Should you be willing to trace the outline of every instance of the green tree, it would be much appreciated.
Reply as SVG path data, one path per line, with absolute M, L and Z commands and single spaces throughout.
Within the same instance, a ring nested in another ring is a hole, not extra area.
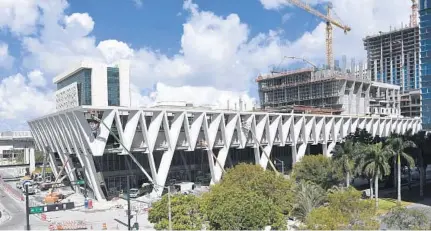
M 203 198 L 205 200 L 206 216 L 209 222 L 210 229 L 221 230 L 262 230 L 266 226 L 270 225 L 274 230 L 279 229 L 285 229 L 287 225 L 285 221 L 284 216 L 279 206 L 275 205 L 269 198 L 257 193 L 254 191 L 243 190 L 238 187 L 226 187 L 219 185 L 215 185 L 210 192 L 204 195 Z
M 417 166 L 419 170 L 420 184 L 419 190 L 420 192 L 420 196 L 423 197 L 424 186 L 426 177 L 426 168 L 431 159 L 431 133 L 426 134 L 426 132 L 424 131 L 420 131 L 412 136 L 408 136 L 405 138 L 414 142 L 416 147 L 412 149 L 412 154 L 417 160 Z
M 298 182 L 302 180 L 312 182 L 320 186 L 325 189 L 328 189 L 334 185 L 338 184 L 341 178 L 342 178 L 342 174 L 340 170 L 335 168 L 334 167 L 332 159 L 321 155 L 307 155 L 302 158 L 300 162 L 296 163 L 293 168 L 292 177 Z
M 39 151 L 35 151 L 35 161 L 36 163 L 40 163 L 43 162 L 44 156 L 43 152 Z
M 371 133 L 370 133 L 365 129 L 363 129 L 357 128 L 354 133 L 349 134 L 346 138 L 346 140 L 350 140 L 354 143 L 369 144 L 375 143 L 374 142 L 374 138 Z
M 294 185 L 292 181 L 284 178 L 283 176 L 277 175 L 272 171 L 266 171 L 261 167 L 257 165 L 243 164 L 239 164 L 227 171 L 221 181 L 217 184 L 213 186 L 209 192 L 204 194 L 202 198 L 201 208 L 211 229 L 227 229 L 231 230 L 238 229 L 262 229 L 266 226 L 271 225 L 272 229 L 285 228 L 286 224 L 284 217 L 291 212 L 294 198 Z
M 383 148 L 382 143 L 378 143 L 376 144 L 366 145 L 362 146 L 360 151 L 361 155 L 358 156 L 358 159 L 356 159 L 356 163 L 360 172 L 367 176 L 372 176 L 374 181 L 375 187 L 375 193 L 374 191 L 376 202 L 376 207 L 378 207 L 378 184 L 379 180 L 381 180 L 383 176 L 386 176 L 390 174 L 390 166 L 388 163 L 389 157 L 390 159 L 391 153 L 387 149 Z
M 346 187 L 350 187 L 350 178 L 354 167 L 353 162 L 353 157 L 356 151 L 355 150 L 355 145 L 353 141 L 351 140 L 346 140 L 345 142 L 340 145 L 336 146 L 333 152 L 333 157 L 335 167 L 340 168 L 344 173 L 346 177 Z
M 233 187 L 238 188 L 241 190 L 254 192 L 267 198 L 280 208 L 283 213 L 287 214 L 291 211 L 293 202 L 294 192 L 294 185 L 292 181 L 287 179 L 280 175 L 276 175 L 273 171 L 265 171 L 261 166 L 252 164 L 238 164 L 233 168 L 229 169 L 219 184 L 223 187 L 229 188 Z
M 296 194 L 294 207 L 292 213 L 293 216 L 303 221 L 312 210 L 322 205 L 326 200 L 326 193 L 320 186 L 316 184 L 311 182 L 302 181 L 298 183 L 295 192 Z
M 430 229 L 431 222 L 427 217 L 425 211 L 421 211 L 417 209 L 408 209 L 404 207 L 398 206 L 393 209 L 384 217 L 383 222 L 387 225 L 389 229 L 400 230 L 426 230 Z
M 401 203 L 401 158 L 405 160 L 411 168 L 412 167 L 414 166 L 414 159 L 408 154 L 403 151 L 407 148 L 413 147 L 417 147 L 416 146 L 413 141 L 406 140 L 406 141 L 401 137 L 391 136 L 387 141 L 388 146 L 387 147 L 388 149 L 396 159 L 397 168 L 396 173 L 397 171 L 397 197 L 398 203 Z
M 172 225 L 173 230 L 201 230 L 203 222 L 203 217 L 200 206 L 200 199 L 193 195 L 176 194 L 171 196 L 171 203 Z M 154 203 L 152 208 L 149 212 L 149 216 L 148 217 L 149 221 L 155 224 L 155 230 L 167 230 L 169 227 L 169 220 L 168 213 L 169 209 L 168 204 L 168 199 L 167 195 L 164 195 L 161 200 Z
M 361 192 L 350 187 L 348 188 L 343 188 L 329 191 L 328 198 L 328 205 L 326 206 L 315 209 L 310 213 L 306 220 L 306 225 L 308 229 L 333 230 L 339 229 L 348 230 L 358 230 L 377 229 L 379 225 L 378 221 L 375 215 L 375 208 L 372 202 L 368 200 L 361 200 Z

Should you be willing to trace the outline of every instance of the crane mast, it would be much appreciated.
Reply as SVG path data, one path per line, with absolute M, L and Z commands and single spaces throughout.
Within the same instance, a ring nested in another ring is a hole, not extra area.
M 331 69 L 332 69 L 334 65 L 333 64 L 334 61 L 333 56 L 333 30 L 332 25 L 334 25 L 342 29 L 346 33 L 352 29 L 348 25 L 344 25 L 331 17 L 331 13 L 332 5 L 331 3 L 328 3 L 326 15 L 318 11 L 313 8 L 307 3 L 305 3 L 299 0 L 286 0 L 290 3 L 316 16 L 322 19 L 326 22 L 326 54 L 327 66 Z

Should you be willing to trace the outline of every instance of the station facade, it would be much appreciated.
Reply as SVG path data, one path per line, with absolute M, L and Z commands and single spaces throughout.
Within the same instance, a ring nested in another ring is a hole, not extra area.
M 203 110 L 180 108 L 146 108 L 81 106 L 61 111 L 30 121 L 29 125 L 35 141 L 36 148 L 48 154 L 49 162 L 54 174 L 58 175 L 60 167 L 64 166 L 68 181 L 75 181 L 82 178 L 84 173 L 91 196 L 98 200 L 104 200 L 117 196 L 120 191 L 126 188 L 126 176 L 132 175 L 131 187 L 138 187 L 148 181 L 160 187 L 186 181 L 207 185 L 220 181 L 224 169 L 232 167 L 239 163 L 255 163 L 266 169 L 270 160 L 279 169 L 287 171 L 306 154 L 322 154 L 329 156 L 336 144 L 343 141 L 343 138 L 358 128 L 365 129 L 374 136 L 386 137 L 393 132 L 402 134 L 411 128 L 414 133 L 421 129 L 420 118 L 403 118 L 299 114 Z M 154 192 L 161 194 L 161 189 Z

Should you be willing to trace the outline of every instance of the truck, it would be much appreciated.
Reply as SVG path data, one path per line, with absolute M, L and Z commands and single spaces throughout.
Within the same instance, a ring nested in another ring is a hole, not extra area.
M 192 192 L 195 188 L 195 184 L 192 182 L 183 182 L 175 184 L 174 183 L 174 187 L 175 191 L 180 193 L 187 194 Z
M 21 188 L 23 193 L 24 193 L 25 195 L 26 191 L 25 185 L 28 185 L 28 193 L 31 194 L 35 194 L 36 192 L 36 186 L 38 186 L 34 183 L 36 182 L 30 181 L 24 181 L 23 183 L 22 181 L 22 186 Z

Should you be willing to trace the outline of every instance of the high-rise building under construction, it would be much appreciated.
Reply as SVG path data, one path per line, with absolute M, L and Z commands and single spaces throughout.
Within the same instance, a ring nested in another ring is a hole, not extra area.
M 371 79 L 373 81 L 384 83 L 395 84 L 400 86 L 401 96 L 401 116 L 417 117 L 421 115 L 420 79 L 419 64 L 420 60 L 419 55 L 419 26 L 411 24 L 397 29 L 392 29 L 388 32 L 379 32 L 379 35 L 367 36 L 364 40 L 364 46 L 367 53 L 367 61 Z
M 422 125 L 423 129 L 427 130 L 431 130 L 431 48 L 430 50 L 431 44 L 431 0 L 420 0 L 420 9 L 419 13 L 420 17 L 420 23 L 421 63 L 421 82 L 422 104 Z
M 312 68 L 289 71 L 274 72 L 264 75 L 259 75 L 257 79 L 259 91 L 260 104 L 263 110 L 290 112 L 300 113 L 323 114 L 360 115 L 393 116 L 399 116 L 400 112 L 400 87 L 392 84 L 370 81 L 368 73 L 365 66 L 352 66 L 353 70 L 348 71 Z M 352 59 L 352 65 L 356 62 Z

